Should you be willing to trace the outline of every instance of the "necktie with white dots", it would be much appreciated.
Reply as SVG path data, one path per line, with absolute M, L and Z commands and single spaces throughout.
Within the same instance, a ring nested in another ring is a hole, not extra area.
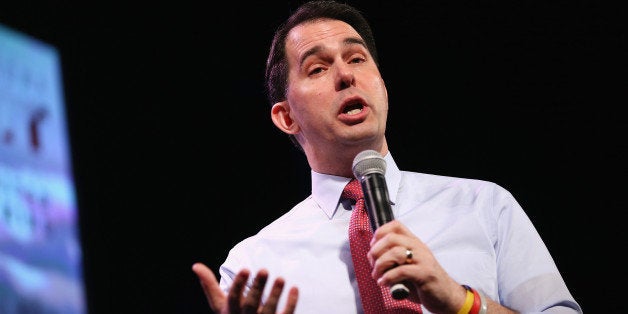
M 393 299 L 388 286 L 379 286 L 371 276 L 372 268 L 367 258 L 367 254 L 370 248 L 370 242 L 373 234 L 370 225 L 361 186 L 358 180 L 352 179 L 343 190 L 342 197 L 348 199 L 355 201 L 355 206 L 352 213 L 349 228 L 350 248 L 363 309 L 365 314 L 373 314 L 394 313 L 399 314 L 422 313 L 420 305 L 406 299 L 400 300 Z

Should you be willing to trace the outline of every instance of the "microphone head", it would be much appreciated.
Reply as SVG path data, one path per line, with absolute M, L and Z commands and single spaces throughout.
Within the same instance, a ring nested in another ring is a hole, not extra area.
M 384 175 L 386 170 L 386 162 L 380 153 L 374 150 L 364 150 L 356 155 L 353 162 L 352 169 L 355 177 L 359 179 L 364 176 L 371 173 L 379 173 Z

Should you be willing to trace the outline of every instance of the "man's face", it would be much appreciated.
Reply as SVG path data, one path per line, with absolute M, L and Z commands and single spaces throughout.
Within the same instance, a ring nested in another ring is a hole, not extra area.
M 289 78 L 286 105 L 291 119 L 297 126 L 295 135 L 306 150 L 323 150 L 330 152 L 350 146 L 378 146 L 383 142 L 388 108 L 388 98 L 384 82 L 374 61 L 359 34 L 347 23 L 336 20 L 325 19 L 302 24 L 290 30 L 286 42 L 286 51 L 289 67 Z

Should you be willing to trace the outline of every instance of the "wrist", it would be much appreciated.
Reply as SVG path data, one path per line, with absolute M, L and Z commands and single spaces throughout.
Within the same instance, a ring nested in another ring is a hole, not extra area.
M 486 299 L 478 290 L 474 289 L 467 285 L 463 285 L 466 291 L 465 300 L 462 306 L 458 311 L 457 314 L 487 314 L 487 306 Z

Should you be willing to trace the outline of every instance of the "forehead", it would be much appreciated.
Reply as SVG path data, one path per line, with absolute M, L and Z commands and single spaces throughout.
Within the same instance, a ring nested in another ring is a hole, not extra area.
M 288 34 L 286 41 L 286 50 L 289 55 L 294 55 L 298 56 L 316 46 L 322 45 L 326 45 L 340 44 L 348 38 L 362 38 L 354 28 L 345 22 L 337 20 L 327 19 L 319 19 L 300 24 L 294 27 Z

